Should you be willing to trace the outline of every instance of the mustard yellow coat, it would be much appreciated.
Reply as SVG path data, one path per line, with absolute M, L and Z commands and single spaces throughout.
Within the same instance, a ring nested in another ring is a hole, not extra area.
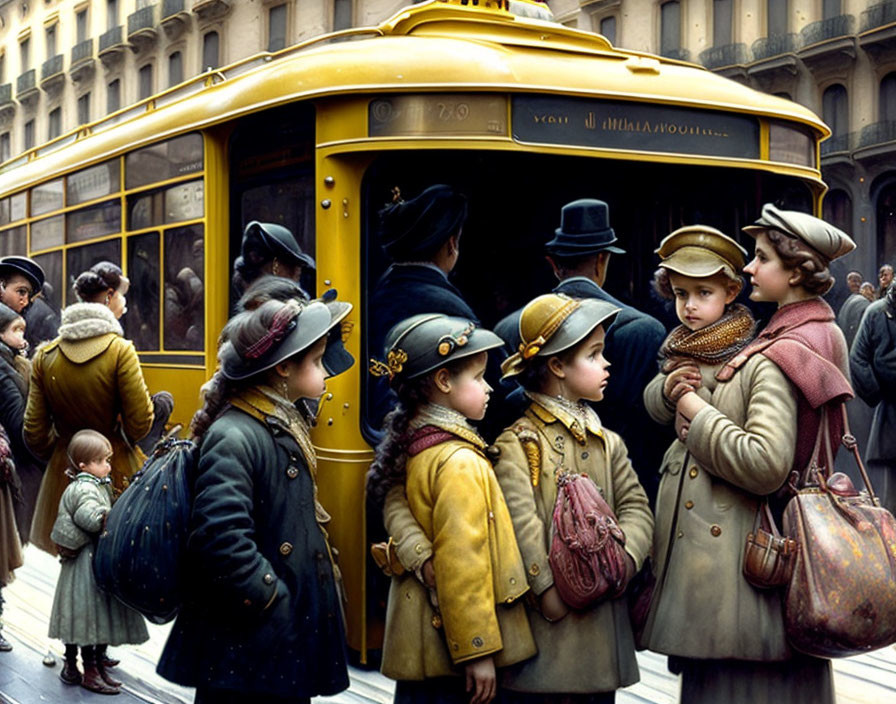
M 393 579 L 388 601 L 382 672 L 393 679 L 416 680 L 460 673 L 455 666 L 490 653 L 499 667 L 519 662 L 536 654 L 523 605 L 518 599 L 529 589 L 510 518 L 493 470 L 482 449 L 458 437 L 431 447 L 408 459 L 405 511 L 407 505 L 432 547 L 440 623 L 427 590 L 412 572 Z M 390 504 L 405 502 L 400 486 L 387 500 L 387 530 Z
M 23 431 L 26 444 L 38 456 L 49 460 L 38 495 L 32 526 L 31 542 L 55 556 L 56 549 L 50 535 L 62 494 L 69 482 L 64 473 L 69 464 L 66 453 L 68 442 L 77 430 L 94 429 L 110 439 L 113 451 L 111 476 L 115 489 L 122 490 L 127 486 L 128 480 L 141 466 L 144 456 L 134 444 L 148 433 L 153 419 L 152 403 L 133 344 L 121 336 L 121 328 L 108 308 L 99 304 L 82 303 L 70 306 L 63 311 L 59 337 L 39 349 L 34 357 Z

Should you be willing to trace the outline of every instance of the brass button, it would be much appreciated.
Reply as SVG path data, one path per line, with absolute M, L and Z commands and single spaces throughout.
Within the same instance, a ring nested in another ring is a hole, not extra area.
M 454 650 L 459 650 L 459 646 L 457 643 L 453 643 L 452 645 Z
M 512 576 L 509 580 L 511 585 L 515 585 L 516 583 L 516 579 L 513 577 Z
M 689 472 L 689 476 L 692 478 L 696 478 L 698 474 L 698 470 L 696 467 L 692 467 Z
M 472 639 L 472 645 L 477 648 L 481 648 L 484 644 L 484 642 L 482 638 L 478 636 L 477 636 Z
M 690 500 L 687 500 L 684 505 L 687 510 L 691 510 L 694 506 L 694 502 Z
M 416 544 L 414 549 L 417 554 L 422 554 L 423 550 L 423 546 L 418 543 L 419 544 Z
M 293 549 L 293 545 L 288 542 L 284 542 L 279 548 L 280 553 L 285 556 L 289 555 Z
M 722 531 L 721 527 L 718 525 L 712 525 L 710 530 L 711 534 L 715 537 L 717 537 L 721 535 Z
M 269 585 L 273 583 L 274 581 L 274 577 L 269 573 L 268 573 L 263 576 L 263 580 L 265 584 Z
M 684 537 L 684 535 L 682 531 L 678 531 L 677 537 L 679 538 L 679 539 Z
M 433 628 L 438 629 L 442 627 L 442 622 L 441 618 L 439 614 L 433 614 L 431 620 L 431 624 Z
M 295 479 L 298 475 L 298 469 L 294 466 L 290 466 L 287 470 L 286 472 L 287 476 L 291 479 Z
M 530 568 L 529 571 L 530 575 L 536 576 L 540 573 L 540 569 L 538 564 L 537 563 L 533 563 Z

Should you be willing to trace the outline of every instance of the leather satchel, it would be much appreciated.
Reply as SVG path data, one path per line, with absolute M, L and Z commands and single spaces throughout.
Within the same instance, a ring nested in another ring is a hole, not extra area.
M 790 483 L 797 492 L 785 509 L 783 525 L 785 534 L 792 536 L 800 545 L 784 600 L 784 621 L 788 640 L 795 649 L 815 657 L 846 657 L 881 648 L 896 642 L 896 521 L 891 513 L 880 506 L 859 455 L 855 439 L 850 433 L 844 407 L 844 445 L 855 458 L 868 492 L 859 493 L 845 474 L 830 472 L 833 465 L 827 416 L 824 412 L 810 463 L 798 488 Z
M 746 580 L 756 588 L 769 589 L 783 586 L 790 581 L 794 559 L 798 549 L 798 543 L 793 538 L 782 536 L 778 530 L 767 499 L 763 499 L 762 504 L 756 515 L 753 530 L 746 538 L 743 562 L 743 573 Z
M 626 568 L 625 537 L 612 510 L 591 478 L 584 474 L 574 474 L 563 472 L 558 477 L 558 492 L 553 514 L 553 535 L 549 557 L 555 585 L 563 602 L 574 609 L 585 609 L 605 598 L 616 598 L 626 590 Z

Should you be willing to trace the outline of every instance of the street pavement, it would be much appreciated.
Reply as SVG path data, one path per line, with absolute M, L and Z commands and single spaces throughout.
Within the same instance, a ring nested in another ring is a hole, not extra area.
M 62 644 L 48 639 L 46 633 L 58 571 L 58 561 L 30 545 L 25 552 L 25 566 L 16 572 L 16 580 L 3 591 L 7 601 L 4 615 L 5 635 L 15 648 L 11 653 L 0 653 L 0 701 L 4 704 L 30 704 L 40 702 L 56 704 L 93 704 L 112 701 L 122 704 L 189 704 L 193 699 L 193 691 L 166 681 L 155 673 L 155 666 L 171 625 L 148 624 L 151 639 L 143 645 L 112 648 L 110 652 L 123 661 L 113 674 L 124 683 L 122 694 L 114 698 L 91 693 L 82 688 L 64 685 L 58 677 L 62 659 Z M 896 704 L 896 649 L 891 647 L 862 656 L 834 661 L 837 704 Z M 642 679 L 637 685 L 619 691 L 616 704 L 676 704 L 678 681 L 667 669 L 665 657 L 652 653 L 638 653 Z M 351 669 L 351 688 L 338 696 L 315 698 L 315 704 L 385 704 L 392 701 L 393 686 L 391 681 L 376 672 Z M 56 662 L 47 667 L 42 661 L 49 651 Z

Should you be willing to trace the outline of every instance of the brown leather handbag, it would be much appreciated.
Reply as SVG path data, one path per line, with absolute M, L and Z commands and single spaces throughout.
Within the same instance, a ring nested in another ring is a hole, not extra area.
M 616 598 L 625 591 L 626 581 L 625 537 L 612 510 L 602 496 L 597 486 L 587 475 L 563 472 L 558 478 L 558 494 L 553 513 L 553 535 L 549 558 L 556 588 L 563 602 L 574 609 L 585 609 L 605 598 Z
M 792 536 L 800 545 L 784 600 L 784 623 L 789 642 L 796 650 L 818 657 L 847 657 L 896 643 L 896 521 L 891 513 L 880 506 L 859 455 L 855 439 L 850 433 L 844 408 L 844 446 L 854 455 L 868 492 L 859 493 L 845 474 L 830 472 L 833 467 L 827 413 L 823 411 L 821 424 L 810 464 L 795 495 L 784 510 L 784 534 Z
M 753 530 L 746 539 L 743 562 L 743 574 L 747 581 L 757 588 L 768 589 L 783 586 L 790 581 L 794 559 L 798 549 L 798 543 L 793 538 L 782 536 L 778 530 L 767 500 L 764 498 L 755 518 Z

